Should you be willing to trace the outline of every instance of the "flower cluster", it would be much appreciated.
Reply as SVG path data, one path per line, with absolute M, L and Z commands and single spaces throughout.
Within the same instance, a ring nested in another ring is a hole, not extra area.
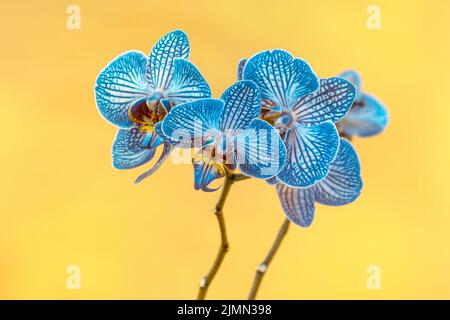
M 113 166 L 118 169 L 129 169 L 144 165 L 154 157 L 158 146 L 164 146 L 161 156 L 151 168 L 137 178 L 137 182 L 153 174 L 167 157 L 174 147 L 194 149 L 194 188 L 206 191 L 215 191 L 211 183 L 237 170 L 247 176 L 266 180 L 275 185 L 286 216 L 293 222 L 304 227 L 309 226 L 314 218 L 314 202 L 330 205 L 344 205 L 356 199 L 361 191 L 362 183 L 358 156 L 349 141 L 353 135 L 364 137 L 380 133 L 387 124 L 387 111 L 377 99 L 362 92 L 359 75 L 351 70 L 334 77 L 319 79 L 307 62 L 283 50 L 269 50 L 258 53 L 248 59 L 242 59 L 238 66 L 238 79 L 218 98 L 212 98 L 209 86 L 194 64 L 188 61 L 190 49 L 187 37 L 182 31 L 173 31 L 159 40 L 148 55 L 135 51 L 126 52 L 115 59 L 98 75 L 95 88 L 97 107 L 103 117 L 118 128 L 112 151 Z

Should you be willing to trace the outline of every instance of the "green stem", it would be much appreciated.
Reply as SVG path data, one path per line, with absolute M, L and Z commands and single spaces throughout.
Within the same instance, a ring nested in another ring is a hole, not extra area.
M 263 261 L 258 267 L 255 276 L 250 292 L 248 296 L 248 300 L 254 300 L 257 294 L 263 278 L 272 260 L 280 246 L 282 241 L 287 233 L 290 223 L 289 219 L 285 219 L 277 234 L 275 241 L 274 241 L 270 250 L 266 257 Z

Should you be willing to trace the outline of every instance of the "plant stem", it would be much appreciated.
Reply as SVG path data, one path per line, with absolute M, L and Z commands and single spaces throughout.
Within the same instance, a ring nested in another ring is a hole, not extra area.
M 225 222 L 223 212 L 223 208 L 228 195 L 230 190 L 233 183 L 237 181 L 241 181 L 250 178 L 246 176 L 241 174 L 234 174 L 228 171 L 227 172 L 221 194 L 215 208 L 215 214 L 217 218 L 219 225 L 221 236 L 221 243 L 217 254 L 212 266 L 206 276 L 200 280 L 199 285 L 199 289 L 198 293 L 197 300 L 204 300 L 210 285 L 218 271 L 223 261 L 225 256 L 229 249 L 229 243 L 227 235 Z
M 250 292 L 248 296 L 248 300 L 254 300 L 258 292 L 260 285 L 265 274 L 273 258 L 280 246 L 282 241 L 287 233 L 290 223 L 289 219 L 285 219 L 279 230 L 275 240 L 273 243 L 271 248 L 264 260 L 258 267 L 255 276 Z

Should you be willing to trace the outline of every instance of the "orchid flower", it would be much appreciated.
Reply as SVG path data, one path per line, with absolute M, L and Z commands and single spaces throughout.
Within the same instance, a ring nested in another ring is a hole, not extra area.
M 287 148 L 286 164 L 277 176 L 279 180 L 291 187 L 308 187 L 323 179 L 327 174 L 331 163 L 335 157 L 339 146 L 339 139 L 338 132 L 334 123 L 342 119 L 351 107 L 355 98 L 356 91 L 354 86 L 348 81 L 340 78 L 318 79 L 306 61 L 294 57 L 285 50 L 272 50 L 259 53 L 250 58 L 245 64 L 242 71 L 243 79 L 255 81 L 261 90 L 263 102 L 263 118 L 274 124 L 282 136 Z
M 226 168 L 233 170 L 238 166 L 242 173 L 248 176 L 265 179 L 277 175 L 284 164 L 286 153 L 285 147 L 277 131 L 267 122 L 258 118 L 261 110 L 261 97 L 259 89 L 254 82 L 245 80 L 237 82 L 225 91 L 220 99 L 204 99 L 179 105 L 173 108 L 163 121 L 162 130 L 164 135 L 171 138 L 173 144 L 185 148 L 197 147 L 201 149 L 194 160 L 195 176 L 195 188 L 207 191 L 215 191 L 207 186 L 213 181 L 224 176 Z
M 388 114 L 386 108 L 380 100 L 372 95 L 361 91 L 361 79 L 359 75 L 356 71 L 346 71 L 337 76 L 349 81 L 355 85 L 357 93 L 355 101 L 349 112 L 342 120 L 337 123 L 338 130 L 344 135 L 350 137 L 354 136 L 367 137 L 379 134 L 384 130 L 388 123 Z
M 177 30 L 164 36 L 156 43 L 148 57 L 144 53 L 137 51 L 129 51 L 120 55 L 112 61 L 99 73 L 95 86 L 96 103 L 100 114 L 110 123 L 118 128 L 112 151 L 112 163 L 114 168 L 121 169 L 129 169 L 141 166 L 152 160 L 159 146 L 164 145 L 162 154 L 153 167 L 139 177 L 136 183 L 155 172 L 167 157 L 173 146 L 158 133 L 161 121 L 174 105 L 211 96 L 210 88 L 194 64 L 188 61 L 190 50 L 188 39 L 184 32 Z

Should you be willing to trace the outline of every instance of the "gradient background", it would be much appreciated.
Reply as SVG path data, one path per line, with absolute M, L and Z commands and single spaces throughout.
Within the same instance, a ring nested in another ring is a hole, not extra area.
M 236 65 L 239 59 L 264 49 L 283 48 L 307 60 L 319 76 L 330 77 L 347 68 L 355 68 L 362 74 L 364 90 L 376 94 L 390 109 L 390 125 L 383 135 L 369 139 L 354 139 L 361 159 L 365 186 L 361 197 L 353 204 L 337 208 L 318 206 L 314 223 L 310 229 L 292 227 L 264 280 L 259 298 L 309 299 L 314 298 L 450 298 L 450 160 L 448 119 L 450 115 L 450 1 L 444 0 L 422 1 L 315 1 L 94 1 L 80 0 L 73 2 L 81 7 L 81 30 L 70 31 L 66 27 L 68 1 L 2 1 L 0 5 L 0 98 L 1 136 L 0 163 L 0 298 L 69 298 L 118 298 L 135 299 L 196 298 L 198 280 L 209 270 L 219 244 L 218 226 L 212 210 L 218 195 L 193 191 L 193 167 L 168 162 L 151 178 L 138 185 L 133 184 L 134 178 L 146 168 L 118 172 L 111 167 L 110 151 L 115 129 L 101 118 L 96 110 L 93 87 L 97 74 L 115 56 L 131 48 L 147 52 L 162 35 L 179 28 L 189 35 L 193 60 L 218 96 L 235 81 Z M 207 298 L 246 298 L 256 268 L 268 250 L 284 217 L 274 188 L 261 181 L 250 180 L 233 185 L 225 210 L 231 248 Z M 368 30 L 366 7 L 375 3 L 382 9 L 382 30 Z M 382 272 L 382 290 L 367 290 L 367 267 L 372 264 L 379 265 Z M 81 290 L 66 289 L 66 267 L 72 264 L 81 266 Z

